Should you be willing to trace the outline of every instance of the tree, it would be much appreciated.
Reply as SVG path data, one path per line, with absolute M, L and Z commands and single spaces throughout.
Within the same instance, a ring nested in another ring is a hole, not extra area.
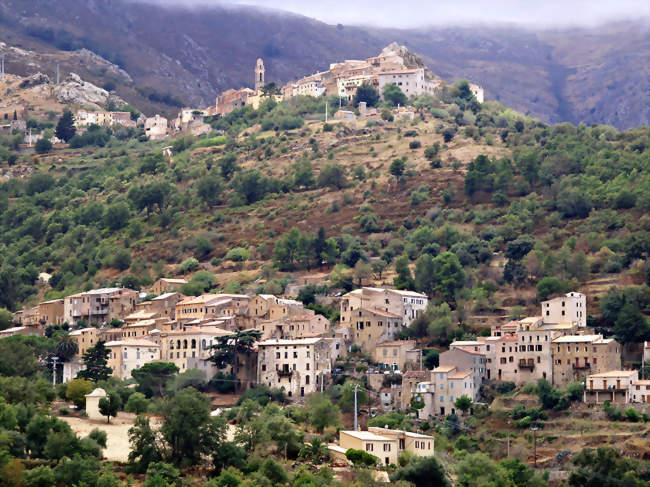
M 57 345 L 56 350 L 56 355 L 65 362 L 70 360 L 73 356 L 77 354 L 78 350 L 78 345 L 76 341 L 69 336 L 65 335 L 67 336 L 62 337 Z
M 451 484 L 440 461 L 433 455 L 428 457 L 420 457 L 411 461 L 407 466 L 401 467 L 393 474 L 390 477 L 391 482 L 402 480 L 410 482 L 416 487 L 427 487 L 432 486 L 451 487 Z
M 71 111 L 65 110 L 59 120 L 56 127 L 55 133 L 56 137 L 66 142 L 70 141 L 74 137 L 76 133 L 76 129 L 74 125 L 75 120 L 73 115 Z
M 166 362 L 150 362 L 137 369 L 132 370 L 132 377 L 138 382 L 137 391 L 144 394 L 148 397 L 152 397 L 154 395 L 163 396 L 167 384 L 172 377 L 179 372 L 179 368 L 175 364 Z
M 93 389 L 93 385 L 89 380 L 81 379 L 75 379 L 67 383 L 66 390 L 66 398 L 74 403 L 77 408 L 82 409 L 85 407 L 85 395 L 90 393 Z
M 404 158 L 395 158 L 392 162 L 389 168 L 390 175 L 394 175 L 397 182 L 403 174 L 405 169 L 405 162 Z
M 468 410 L 470 410 L 473 404 L 473 402 L 471 398 L 466 395 L 461 395 L 463 396 L 458 397 L 454 403 L 455 407 L 463 412 L 463 416 Z
M 219 159 L 218 164 L 221 172 L 221 176 L 227 181 L 233 176 L 233 174 L 241 169 L 237 163 L 237 156 L 231 152 L 226 154 L 221 158 Z
M 210 399 L 191 387 L 177 392 L 172 398 L 164 403 L 162 409 L 163 424 L 160 430 L 163 438 L 171 450 L 171 456 L 176 464 L 184 467 L 198 463 L 203 455 L 211 455 L 225 439 L 225 425 L 221 419 L 210 417 Z
M 224 336 L 216 338 L 216 343 L 211 346 L 212 354 L 210 359 L 218 368 L 222 369 L 230 365 L 232 368 L 232 374 L 238 381 L 239 364 L 238 355 L 248 355 L 253 352 L 255 342 L 259 340 L 262 335 L 260 331 L 256 330 L 237 330 L 234 334 Z M 235 382 L 236 390 L 239 388 L 239 383 Z
M 362 287 L 363 280 L 369 278 L 372 274 L 372 269 L 371 265 L 361 260 L 358 260 L 354 267 L 353 273 L 354 279 L 356 279 L 359 287 Z
M 353 103 L 356 108 L 360 102 L 366 102 L 368 107 L 372 107 L 376 106 L 379 101 L 380 97 L 376 90 L 371 84 L 363 83 L 358 87 L 355 95 L 353 99 Z
M 383 97 L 384 101 L 385 101 L 393 106 L 405 106 L 407 102 L 407 97 L 399 87 L 394 83 L 389 83 L 384 86 L 383 91 Z
M 322 187 L 329 186 L 337 189 L 341 189 L 347 186 L 346 171 L 344 167 L 330 160 L 321 170 L 317 179 L 317 186 Z
M 424 357 L 424 365 L 427 369 L 432 370 L 439 365 L 439 352 L 433 349 L 428 351 Z
M 135 392 L 130 395 L 125 406 L 125 410 L 128 412 L 134 413 L 137 415 L 147 412 L 150 402 L 145 395 L 139 392 Z
M 319 394 L 313 394 L 308 398 L 307 405 L 307 413 L 309 424 L 313 426 L 320 433 L 322 433 L 324 429 L 330 426 L 338 427 L 341 423 L 341 415 L 338 406 L 334 405 L 329 397 Z
M 151 427 L 149 418 L 141 415 L 137 416 L 133 426 L 128 431 L 130 447 L 131 447 L 128 458 L 130 466 L 135 472 L 141 473 L 145 472 L 150 464 L 161 460 L 161 455 L 158 436 Z
M 397 275 L 394 279 L 394 284 L 397 289 L 404 290 L 411 290 L 415 289 L 415 283 L 411 271 L 409 267 L 409 261 L 408 256 L 402 255 L 395 260 L 395 271 Z
M 465 454 L 456 466 L 457 481 L 457 485 L 461 487 L 476 487 L 483 486 L 508 487 L 507 476 L 507 472 L 485 454 L 480 453 Z
M 329 458 L 329 454 L 326 443 L 322 439 L 318 437 L 314 437 L 310 442 L 304 445 L 300 452 L 300 457 L 309 460 L 315 464 L 321 464 L 323 460 Z
M 364 404 L 368 402 L 368 397 L 363 384 L 353 380 L 347 380 L 341 389 L 341 395 L 338 401 L 338 405 L 343 412 L 349 413 L 354 411 L 354 392 L 355 386 L 358 387 L 357 392 L 357 404 Z
M 543 277 L 537 284 L 537 292 L 539 301 L 544 301 L 548 299 L 551 295 L 560 293 L 565 292 L 565 286 L 563 282 L 555 277 Z
M 376 465 L 380 461 L 377 457 L 363 450 L 358 450 L 350 448 L 346 452 L 346 458 L 352 462 L 356 466 L 365 466 L 372 467 Z
M 221 178 L 213 173 L 209 173 L 200 180 L 197 186 L 197 194 L 206 204 L 210 208 L 218 204 L 221 198 L 221 194 L 223 190 L 223 182 Z
M 0 308 L 0 331 L 7 329 L 13 326 L 13 314 L 8 310 L 4 308 Z
M 629 302 L 622 307 L 614 325 L 614 332 L 619 340 L 624 344 L 638 343 L 650 339 L 650 325 L 647 319 L 641 312 L 637 306 Z
M 616 487 L 620 486 L 631 487 L 641 487 L 647 485 L 647 467 L 641 462 L 623 457 L 618 449 L 604 446 L 595 449 L 585 448 L 572 460 L 576 468 L 569 476 L 568 485 L 572 487 L 589 487 L 593 486 L 606 487 Z
M 24 487 L 52 487 L 55 483 L 54 471 L 50 467 L 42 465 L 26 471 L 24 477 Z
M 100 340 L 95 346 L 90 348 L 84 353 L 83 360 L 85 367 L 86 368 L 77 374 L 77 377 L 95 382 L 102 380 L 107 380 L 112 373 L 113 369 L 107 366 L 107 362 L 110 352 L 104 345 L 105 342 Z
M 442 133 L 444 142 L 447 143 L 451 142 L 451 141 L 454 137 L 456 133 L 456 129 L 451 127 L 448 127 L 444 129 Z
M 433 259 L 432 264 L 432 275 L 435 283 L 433 290 L 440 293 L 447 301 L 453 301 L 455 296 L 456 291 L 463 288 L 465 283 L 465 273 L 457 257 L 454 253 L 448 251 L 440 254 Z
M 43 137 L 39 139 L 38 139 L 34 146 L 35 150 L 38 154 L 44 154 L 49 152 L 52 150 L 53 146 L 49 139 Z
M 128 205 L 125 201 L 121 201 L 108 206 L 107 206 L 103 214 L 102 220 L 105 227 L 112 231 L 116 231 L 122 229 L 128 224 L 130 215 L 130 210 Z
M 107 398 L 101 398 L 99 401 L 99 410 L 101 414 L 107 417 L 107 423 L 110 423 L 110 416 L 116 417 L 119 410 L 122 405 L 121 397 L 117 394 L 113 393 L 114 394 L 109 394 Z

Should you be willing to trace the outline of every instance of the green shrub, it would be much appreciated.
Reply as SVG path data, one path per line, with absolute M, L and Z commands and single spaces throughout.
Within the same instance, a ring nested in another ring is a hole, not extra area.
M 417 149 L 421 148 L 421 142 L 418 140 L 414 140 L 409 143 L 409 148 L 413 150 L 413 149 Z

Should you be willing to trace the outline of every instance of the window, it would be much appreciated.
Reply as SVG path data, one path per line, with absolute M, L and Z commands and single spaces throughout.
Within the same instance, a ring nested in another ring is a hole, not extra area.
M 266 371 L 266 364 L 262 364 L 261 369 L 262 371 Z
M 384 449 L 384 452 L 391 451 L 391 449 L 390 444 L 385 444 L 383 445 Z
M 280 352 L 276 352 L 276 359 L 280 359 L 281 357 L 281 356 Z
M 371 452 L 369 451 L 373 451 L 373 444 L 369 443 L 367 443 L 366 446 L 366 451 Z
M 310 370 L 310 364 L 308 363 L 306 363 L 306 370 Z

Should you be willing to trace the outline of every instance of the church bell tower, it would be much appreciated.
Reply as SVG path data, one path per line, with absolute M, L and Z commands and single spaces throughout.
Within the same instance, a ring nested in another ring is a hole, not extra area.
M 256 91 L 261 91 L 261 90 L 265 83 L 265 70 L 263 61 L 260 57 L 256 62 L 255 71 L 255 82 L 254 86 Z

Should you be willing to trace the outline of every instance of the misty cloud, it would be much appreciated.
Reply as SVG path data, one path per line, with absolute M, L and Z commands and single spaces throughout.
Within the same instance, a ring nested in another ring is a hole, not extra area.
M 221 4 L 253 5 L 287 11 L 315 18 L 332 24 L 367 25 L 386 27 L 420 27 L 430 25 L 491 24 L 513 24 L 542 27 L 593 26 L 618 20 L 646 18 L 650 17 L 650 2 L 646 0 L 543 0 L 536 1 L 520 0 L 469 0 L 452 2 L 436 0 L 405 0 L 398 2 L 383 0 L 355 0 L 351 1 L 331 0 L 144 0 L 134 0 L 160 3 L 168 5 L 198 5 L 203 6 Z

